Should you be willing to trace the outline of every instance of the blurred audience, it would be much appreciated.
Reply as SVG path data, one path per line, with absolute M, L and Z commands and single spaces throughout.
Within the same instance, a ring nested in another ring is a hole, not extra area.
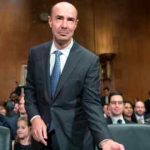
M 19 117 L 19 113 L 18 113 L 14 111 L 15 105 L 14 101 L 9 101 L 11 100 L 7 101 L 6 105 L 7 115 L 5 117 L 7 123 L 10 127 L 11 135 L 12 140 L 15 139 L 17 127 L 17 121 Z
M 104 117 L 105 117 L 108 124 L 116 124 L 137 123 L 142 124 L 146 123 L 150 123 L 150 90 L 148 93 L 148 97 L 145 101 L 145 102 L 142 101 L 137 98 L 135 99 L 134 108 L 133 105 L 130 101 L 124 101 L 123 95 L 119 91 L 115 91 L 111 92 L 110 91 L 109 87 L 105 87 L 104 89 L 103 87 L 103 95 L 101 98 L 101 102 L 103 107 Z M 21 92 L 24 90 L 23 87 L 17 87 L 15 92 L 12 92 L 9 97 L 8 101 L 6 102 L 4 106 L 2 104 L 0 107 L 0 126 L 4 126 L 9 128 L 11 132 L 11 137 L 13 141 L 14 139 L 13 145 L 13 149 L 11 150 L 31 150 L 31 128 L 29 124 L 29 122 L 27 118 L 27 114 L 25 108 L 24 92 Z
M 9 100 L 14 101 L 16 104 L 19 100 L 19 95 L 17 93 L 13 92 L 11 94 L 10 92 Z

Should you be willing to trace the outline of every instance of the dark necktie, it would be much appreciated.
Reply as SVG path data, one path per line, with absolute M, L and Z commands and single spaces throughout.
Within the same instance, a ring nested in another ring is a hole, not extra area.
M 122 124 L 122 120 L 120 119 L 118 119 L 117 124 Z
M 51 91 L 52 97 L 54 97 L 58 82 L 61 74 L 60 61 L 60 56 L 62 53 L 58 50 L 56 51 L 55 52 L 55 62 L 51 76 Z

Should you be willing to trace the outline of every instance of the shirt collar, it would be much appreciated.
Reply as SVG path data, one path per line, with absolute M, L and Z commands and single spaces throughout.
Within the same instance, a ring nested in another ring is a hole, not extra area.
M 142 116 L 144 115 L 140 116 L 136 114 L 136 118 L 139 119 L 144 119 L 144 116 Z
M 71 41 L 69 45 L 63 49 L 61 49 L 62 54 L 65 55 L 69 54 L 70 51 L 73 45 L 73 39 L 71 39 Z M 50 51 L 50 56 L 52 54 L 57 50 L 58 50 L 58 47 L 57 49 L 55 45 L 53 40 L 52 45 Z
M 120 116 L 114 116 L 116 117 L 112 116 L 111 118 L 113 123 L 117 124 L 117 122 L 119 119 L 123 121 L 124 123 L 124 119 L 122 115 Z

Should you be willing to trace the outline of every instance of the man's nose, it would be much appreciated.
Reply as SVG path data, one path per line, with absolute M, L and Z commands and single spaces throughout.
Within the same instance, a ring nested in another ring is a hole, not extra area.
M 118 107 L 121 105 L 118 103 L 114 104 Z
M 62 22 L 62 26 L 63 28 L 67 28 L 67 20 L 63 20 Z

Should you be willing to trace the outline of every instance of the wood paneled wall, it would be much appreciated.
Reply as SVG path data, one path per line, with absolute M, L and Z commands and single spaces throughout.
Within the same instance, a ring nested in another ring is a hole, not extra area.
M 150 52 L 150 4 L 149 0 L 119 0 L 115 1 L 109 0 L 81 0 L 83 1 L 69 0 L 79 9 L 79 25 L 75 34 L 75 39 L 90 50 L 98 54 L 100 53 L 112 51 L 117 54 L 112 63 L 113 74 L 112 81 L 108 83 L 112 89 L 117 89 L 122 91 L 127 99 L 134 100 L 135 97 L 139 97 L 143 100 L 147 97 L 147 93 L 150 88 L 149 86 L 150 82 L 150 73 L 149 69 L 150 59 L 149 60 Z M 48 40 L 52 37 L 48 24 L 40 21 L 39 14 L 43 11 L 49 12 L 50 8 L 57 0 L 50 1 L 50 0 L 11 0 L 0 0 L 0 19 L 1 17 L 0 26 L 0 85 L 1 83 L 0 92 L 0 102 L 2 102 L 8 98 L 10 92 L 14 90 L 15 86 L 15 81 L 20 81 L 21 64 L 26 64 L 29 48 L 35 45 Z
M 28 46 L 29 32 L 30 15 L 29 10 L 30 12 L 29 3 L 28 4 L 26 0 L 19 0 L 15 1 L 9 0 L 1 0 L 0 3 L 0 86 L 0 101 L 3 101 L 8 98 L 9 94 L 14 90 L 16 81 L 18 81 L 19 78 L 20 80 L 20 73 L 21 65 L 26 62 L 26 58 Z
M 114 76 L 111 84 L 113 89 L 117 89 L 122 91 L 127 99 L 134 100 L 135 97 L 138 97 L 143 100 L 148 96 L 148 92 L 150 89 L 149 85 L 150 81 L 149 75 L 150 77 L 149 67 L 150 61 L 149 57 L 150 53 L 150 12 L 150 2 L 147 0 L 142 1 L 138 0 L 132 0 L 134 1 L 126 0 L 122 1 L 122 0 L 115 1 L 107 0 L 101 0 L 95 5 L 95 9 L 98 13 L 95 13 L 96 18 L 96 33 L 102 33 L 97 35 L 96 42 L 98 46 L 96 47 L 101 51 L 102 46 L 100 41 L 104 40 L 103 39 L 103 33 L 107 32 L 106 33 L 108 48 L 110 50 L 116 51 L 116 56 L 113 62 L 113 70 Z M 98 5 L 100 7 L 98 10 Z M 100 31 L 98 32 L 99 27 Z

